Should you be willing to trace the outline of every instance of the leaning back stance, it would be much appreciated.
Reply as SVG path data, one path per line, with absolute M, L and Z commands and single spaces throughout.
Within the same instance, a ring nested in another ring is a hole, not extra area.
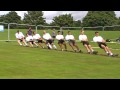
M 67 47 L 66 43 L 64 39 L 64 38 L 63 34 L 62 36 L 59 30 L 57 35 L 56 36 L 57 41 L 58 39 L 58 43 L 62 51 L 64 51 L 63 46 L 62 48 L 63 44 L 65 48 L 65 51 L 67 51 Z
M 25 35 L 24 37 L 23 33 L 18 30 L 16 34 L 15 35 L 17 39 L 18 44 L 21 45 L 27 46 L 27 44 L 25 40 Z M 22 41 L 23 43 L 24 44 L 21 43 Z
M 97 54 L 98 52 L 99 51 L 94 51 L 90 44 L 89 44 L 87 36 L 84 34 L 84 30 L 81 30 L 79 37 L 79 41 L 83 43 L 83 46 L 88 50 L 86 51 L 90 54 Z
M 95 38 L 94 36 L 93 41 L 98 43 L 98 45 L 101 49 L 105 49 L 103 50 L 105 51 L 107 55 L 112 56 L 118 56 L 118 54 L 113 54 L 112 52 L 107 45 L 105 40 L 100 36 L 99 37 L 99 32 L 95 32 Z
M 82 52 L 79 48 L 76 43 L 76 41 L 74 37 L 69 30 L 68 33 L 65 38 L 69 43 L 69 44 L 74 51 L 77 52 Z

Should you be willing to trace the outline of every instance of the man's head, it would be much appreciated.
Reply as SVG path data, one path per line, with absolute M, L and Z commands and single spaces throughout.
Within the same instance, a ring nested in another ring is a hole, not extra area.
M 59 30 L 58 33 L 59 36 L 61 34 Z
M 37 33 L 34 31 L 33 34 L 34 35 Z
M 81 30 L 80 32 L 83 36 L 84 34 L 84 30 Z
M 17 30 L 17 34 L 18 33 L 21 31 Z
M 43 34 L 46 34 L 46 31 L 44 29 Z
M 96 31 L 95 34 L 97 36 L 99 36 L 99 32 Z
M 68 31 L 68 35 L 71 35 L 71 33 L 72 32 Z

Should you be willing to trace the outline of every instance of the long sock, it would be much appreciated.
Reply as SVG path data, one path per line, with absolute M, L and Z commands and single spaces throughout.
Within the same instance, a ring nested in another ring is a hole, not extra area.
M 52 46 L 56 49 L 58 48 L 54 45 Z
M 110 55 L 113 55 L 113 53 L 110 53 Z
M 52 46 L 49 44 L 50 49 L 52 49 Z

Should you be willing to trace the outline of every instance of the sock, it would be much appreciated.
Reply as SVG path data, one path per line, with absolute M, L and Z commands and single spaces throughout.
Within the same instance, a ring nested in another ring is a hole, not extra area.
M 113 55 L 113 53 L 110 53 L 110 55 Z
M 90 52 L 89 50 L 88 53 Z
M 109 52 L 106 52 L 107 55 Z
M 56 49 L 58 48 L 54 45 L 52 46 Z
M 48 47 L 49 46 L 51 50 L 52 48 L 52 47 L 49 43 Z

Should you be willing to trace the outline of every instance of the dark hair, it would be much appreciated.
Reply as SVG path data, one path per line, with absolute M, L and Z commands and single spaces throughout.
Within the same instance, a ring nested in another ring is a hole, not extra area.
M 100 33 L 96 31 L 95 34 L 98 33 Z
M 59 30 L 58 33 L 60 32 Z
M 69 30 L 68 33 L 70 32 Z
M 33 31 L 33 35 L 35 32 L 36 31 Z

